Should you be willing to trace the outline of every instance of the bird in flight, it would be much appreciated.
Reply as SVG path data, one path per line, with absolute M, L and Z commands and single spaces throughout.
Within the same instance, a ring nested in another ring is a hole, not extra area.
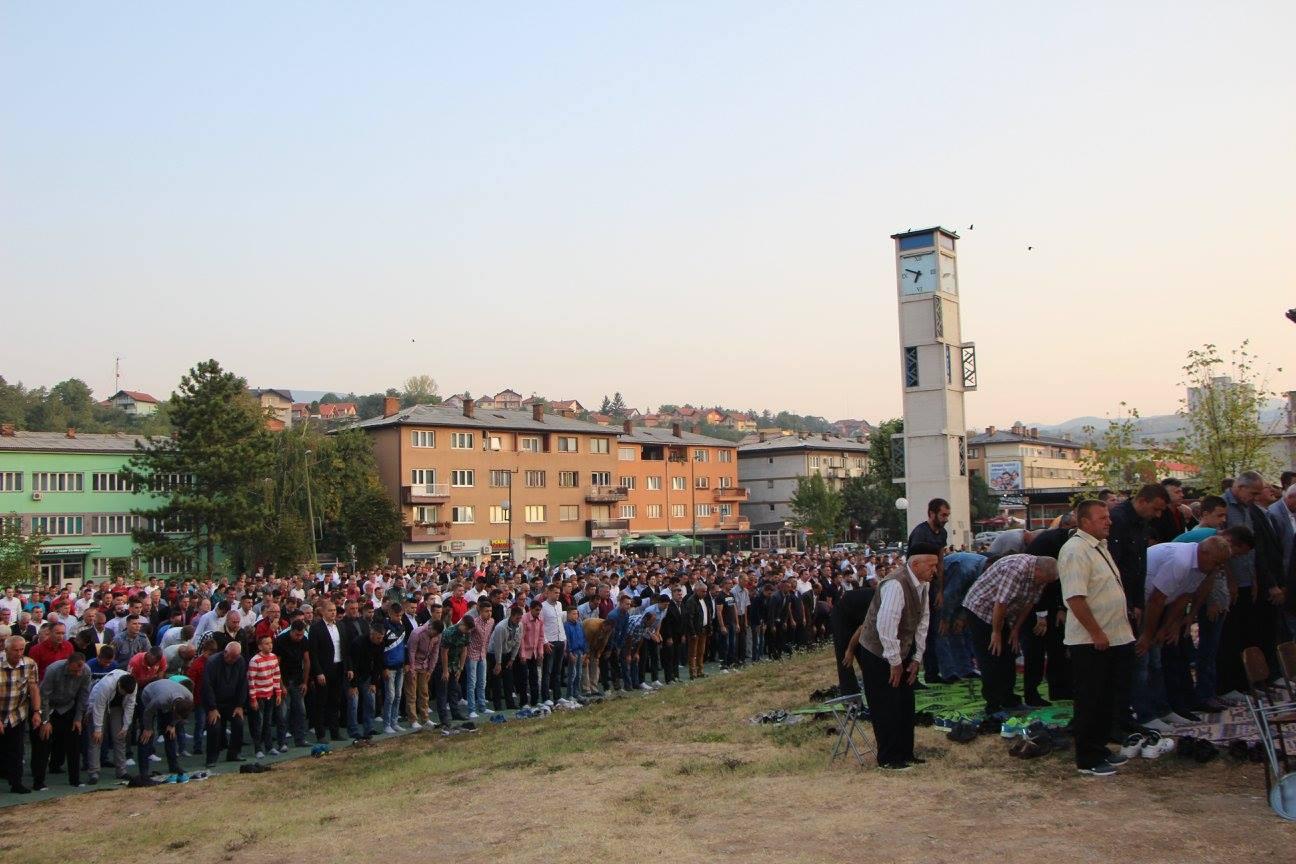
M 1029 251 L 1033 250 L 1033 246 L 1028 246 L 1027 249 Z

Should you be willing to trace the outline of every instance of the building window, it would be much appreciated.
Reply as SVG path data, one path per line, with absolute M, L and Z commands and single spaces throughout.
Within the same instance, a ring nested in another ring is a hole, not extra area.
M 543 523 L 547 521 L 546 514 L 546 505 L 527 505 L 524 510 L 525 522 L 531 524 Z
M 417 523 L 434 523 L 440 521 L 440 517 L 439 506 L 416 506 L 413 511 L 414 515 L 414 521 Z
M 671 486 L 673 491 L 686 491 L 687 487 L 686 484 L 687 478 L 681 476 L 671 477 Z
M 564 488 L 573 488 L 579 485 L 579 474 L 575 471 L 560 471 L 558 475 L 558 486 Z
M 947 345 L 945 347 L 945 361 L 947 384 L 952 384 L 952 350 L 951 346 Z
M 182 573 L 190 569 L 189 562 L 183 559 L 158 557 L 150 559 L 146 562 L 146 570 L 149 575 L 174 575 Z
M 579 439 L 574 436 L 559 436 L 557 439 L 557 451 L 560 452 L 574 453 L 579 452 Z
M 618 485 L 632 491 L 636 488 L 636 478 L 633 476 L 622 476 L 618 478 Z
M 686 505 L 682 504 L 673 504 L 671 507 L 671 514 L 672 518 L 685 518 L 686 514 Z
M 31 522 L 32 533 L 37 533 L 49 536 L 71 536 L 83 534 L 83 516 L 33 516 Z
M 0 492 L 19 492 L 23 491 L 23 472 L 0 472 Z
M 967 458 L 965 438 L 962 436 L 958 436 L 958 447 L 959 469 L 960 476 L 967 476 Z
M 704 463 L 708 461 L 709 457 L 708 451 L 704 449 L 695 449 L 693 455 L 694 461 Z
M 724 504 L 716 505 L 718 515 L 724 517 L 728 517 L 732 515 L 732 504 Z
M 489 451 L 502 451 L 502 436 L 494 435 L 483 435 L 483 449 Z
M 698 518 L 703 518 L 711 516 L 711 504 L 696 504 L 695 513 Z
M 647 491 L 661 491 L 662 487 L 662 476 L 649 476 L 645 478 L 646 482 L 645 487 Z
M 620 447 L 618 453 L 618 459 L 621 461 L 635 461 L 636 457 L 635 448 L 631 447 Z
M 934 327 L 934 334 L 937 339 L 943 338 L 944 333 L 943 326 L 943 303 L 940 297 L 936 295 L 933 299 Z
M 417 486 L 422 485 L 433 485 L 436 481 L 436 474 L 435 469 L 411 469 L 411 485 Z
M 594 454 L 610 454 L 610 439 L 606 438 L 590 438 L 590 452 Z
M 123 475 L 112 472 L 97 472 L 92 475 L 92 492 L 130 492 L 134 491 L 129 479 Z
M 717 455 L 718 461 L 722 463 L 733 463 L 734 452 L 730 450 L 720 450 Z
M 435 448 L 435 430 L 411 430 L 411 446 L 417 448 Z
M 78 472 L 32 472 L 32 492 L 83 492 L 83 474 Z
M 502 506 L 496 505 L 489 508 L 489 519 L 491 524 L 506 524 L 509 520 L 509 511 Z
M 470 432 L 453 432 L 451 435 L 451 449 L 472 449 L 474 434 Z
M 559 505 L 559 522 L 572 522 L 579 521 L 580 517 L 580 507 L 577 505 Z
M 543 488 L 545 485 L 545 471 L 541 470 L 527 470 L 524 476 L 524 485 L 529 488 Z
M 184 533 L 185 529 L 179 517 L 174 516 L 169 519 L 161 518 L 148 518 L 143 521 L 148 531 L 156 533 L 167 534 L 175 534 Z
M 470 469 L 456 469 L 451 472 L 451 485 L 457 487 L 470 487 L 474 486 L 474 471 Z
M 95 558 L 91 560 L 92 574 L 93 578 L 108 578 L 112 576 L 112 569 L 113 563 L 117 561 L 121 562 L 120 567 L 127 571 L 132 570 L 130 559 L 126 558 Z
M 132 515 L 117 514 L 115 515 L 97 515 L 91 517 L 91 534 L 98 535 L 129 535 L 136 524 L 136 517 Z
M 662 505 L 658 504 L 651 504 L 645 506 L 645 517 L 651 519 L 660 519 L 662 516 Z
M 719 488 L 727 489 L 733 487 L 733 478 L 727 476 L 723 476 L 718 479 Z
M 190 485 L 191 478 L 187 475 L 179 473 L 170 473 L 153 476 L 150 481 L 150 490 L 156 492 L 166 492 L 175 490 Z
M 456 524 L 471 524 L 475 522 L 475 508 L 472 506 L 456 506 L 452 508 L 452 522 Z
M 709 477 L 695 477 L 695 489 L 704 490 L 709 488 Z
M 535 453 L 542 452 L 541 439 L 537 436 L 525 436 L 519 438 L 519 450 L 522 452 L 530 452 Z
M 611 486 L 611 473 L 606 471 L 597 471 L 590 474 L 590 481 L 592 486 Z
M 767 480 L 767 489 L 773 489 L 776 482 L 772 479 Z
M 905 387 L 915 387 L 919 386 L 919 375 L 918 352 L 917 347 L 904 347 L 904 360 L 903 364 L 905 380 Z
M 631 519 L 636 518 L 636 507 L 632 504 L 622 504 L 620 507 L 620 518 L 625 519 Z
M 511 485 L 511 471 L 495 469 L 490 471 L 490 486 L 496 488 L 509 488 Z

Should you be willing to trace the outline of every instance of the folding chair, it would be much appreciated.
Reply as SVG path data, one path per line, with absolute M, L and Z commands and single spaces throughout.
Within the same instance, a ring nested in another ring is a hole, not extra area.
M 1296 642 L 1289 641 L 1276 645 L 1276 652 L 1283 682 L 1288 692 L 1289 697 L 1296 702 Z
M 830 765 L 839 758 L 849 754 L 853 756 L 861 767 L 866 764 L 865 755 L 875 752 L 875 747 L 866 731 L 860 727 L 860 722 L 868 715 L 863 693 L 843 696 L 828 700 L 823 703 L 831 709 L 837 732 L 835 743 L 830 758 Z
M 1296 772 L 1290 771 L 1289 754 L 1283 733 L 1283 726 L 1296 726 L 1296 700 L 1283 697 L 1276 687 L 1269 684 L 1269 670 L 1262 649 L 1252 646 L 1243 651 L 1242 658 L 1248 681 L 1247 706 L 1257 727 L 1267 757 L 1266 776 L 1266 789 L 1271 807 L 1281 818 L 1296 822 Z

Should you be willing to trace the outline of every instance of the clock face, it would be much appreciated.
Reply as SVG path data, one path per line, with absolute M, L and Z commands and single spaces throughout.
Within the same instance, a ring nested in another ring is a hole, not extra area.
M 937 282 L 937 274 L 936 253 L 930 252 L 923 254 L 899 258 L 899 272 L 901 293 L 908 295 L 935 292 Z
M 940 255 L 940 287 L 942 291 L 951 294 L 957 294 L 957 281 L 955 260 L 952 256 Z

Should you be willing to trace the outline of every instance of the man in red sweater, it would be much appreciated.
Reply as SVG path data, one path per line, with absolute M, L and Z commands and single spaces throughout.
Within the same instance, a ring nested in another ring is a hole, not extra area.
M 59 660 L 67 659 L 73 651 L 73 645 L 66 640 L 66 626 L 62 623 L 53 623 L 50 627 L 46 638 L 32 646 L 27 652 L 29 657 L 38 665 L 38 679 L 43 680 L 45 671 L 50 664 Z

